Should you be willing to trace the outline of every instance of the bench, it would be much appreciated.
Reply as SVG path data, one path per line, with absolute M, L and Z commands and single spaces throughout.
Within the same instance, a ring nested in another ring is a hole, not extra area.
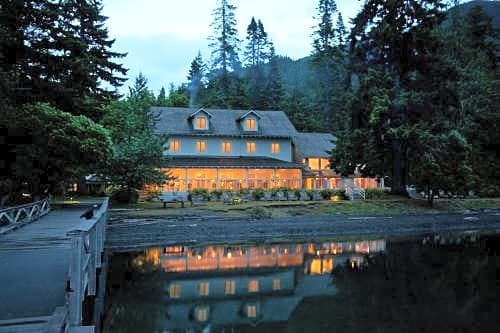
M 176 192 L 162 192 L 159 196 L 159 200 L 163 203 L 163 207 L 166 208 L 166 204 L 168 203 L 175 202 L 180 202 L 183 209 L 184 207 L 184 202 L 188 201 L 188 196 L 187 192 L 180 192 L 174 191 Z

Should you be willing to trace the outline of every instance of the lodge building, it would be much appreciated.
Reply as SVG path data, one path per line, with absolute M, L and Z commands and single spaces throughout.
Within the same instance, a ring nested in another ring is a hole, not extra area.
M 220 109 L 200 109 L 165 107 L 153 107 L 152 111 L 156 118 L 156 132 L 169 137 L 168 148 L 165 153 L 168 157 L 168 168 L 164 170 L 172 179 L 163 186 L 162 191 L 184 191 L 199 188 L 211 190 L 234 190 L 262 188 L 267 189 L 283 187 L 298 189 L 302 188 L 309 189 L 340 188 L 347 186 L 367 188 L 378 186 L 375 179 L 354 177 L 342 178 L 330 168 L 329 157 L 331 152 L 335 147 L 335 137 L 328 133 L 299 133 L 283 111 L 226 110 Z

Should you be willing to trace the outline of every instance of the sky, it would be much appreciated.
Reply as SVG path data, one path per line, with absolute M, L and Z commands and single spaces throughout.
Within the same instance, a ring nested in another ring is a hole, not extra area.
M 112 50 L 128 54 L 125 58 L 116 60 L 130 70 L 127 75 L 129 79 L 120 91 L 124 92 L 128 91 L 127 86 L 132 84 L 134 78 L 141 72 L 147 77 L 150 90 L 157 94 L 163 85 L 167 91 L 171 83 L 177 85 L 188 81 L 186 77 L 192 60 L 200 50 L 205 63 L 210 61 L 210 52 L 208 38 L 211 34 L 212 11 L 216 6 L 218 0 L 103 0 L 103 14 L 109 18 L 106 22 L 110 38 L 116 39 Z M 296 60 L 311 54 L 312 33 L 316 22 L 314 17 L 318 0 L 233 0 L 230 2 L 236 6 L 235 16 L 240 40 L 244 41 L 247 27 L 252 16 L 261 20 L 279 55 L 286 55 Z M 364 1 L 354 0 L 337 0 L 337 5 L 347 26 L 350 18 L 354 17 Z

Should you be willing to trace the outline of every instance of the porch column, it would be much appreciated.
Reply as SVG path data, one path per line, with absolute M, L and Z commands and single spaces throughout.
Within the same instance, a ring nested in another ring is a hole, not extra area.
M 185 178 L 185 191 L 188 191 L 189 189 L 189 185 L 188 172 L 188 168 L 185 168 L 184 171 L 185 175 L 184 180 Z
M 216 189 L 219 190 L 220 188 L 220 169 L 218 166 L 216 169 Z
M 276 168 L 274 168 L 273 171 L 273 184 L 272 188 L 277 188 L 277 182 L 278 184 L 276 173 Z
M 249 186 L 249 169 L 248 167 L 244 170 L 246 170 L 246 180 L 245 178 L 246 182 L 246 187 L 247 189 L 251 188 Z

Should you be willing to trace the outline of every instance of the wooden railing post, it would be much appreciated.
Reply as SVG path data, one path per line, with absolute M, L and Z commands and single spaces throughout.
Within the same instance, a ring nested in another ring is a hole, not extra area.
M 80 326 L 82 323 L 82 303 L 86 296 L 95 296 L 98 294 L 97 285 L 97 268 L 102 267 L 102 254 L 104 249 L 105 231 L 107 216 L 108 199 L 105 199 L 100 208 L 94 207 L 93 216 L 88 220 L 82 219 L 82 223 L 75 229 L 68 233 L 72 240 L 72 251 L 69 274 L 68 289 L 68 294 L 69 322 L 70 326 Z

